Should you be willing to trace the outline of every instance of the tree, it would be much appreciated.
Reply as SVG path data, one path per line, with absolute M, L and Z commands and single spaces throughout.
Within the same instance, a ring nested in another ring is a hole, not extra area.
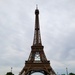
M 7 72 L 7 74 L 5 75 L 15 75 L 11 72 Z
M 74 73 L 69 73 L 69 75 L 75 75 Z

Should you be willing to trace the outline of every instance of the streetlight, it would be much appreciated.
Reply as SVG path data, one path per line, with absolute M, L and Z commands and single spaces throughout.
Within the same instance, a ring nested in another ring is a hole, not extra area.
M 68 75 L 68 68 L 66 68 L 66 74 Z

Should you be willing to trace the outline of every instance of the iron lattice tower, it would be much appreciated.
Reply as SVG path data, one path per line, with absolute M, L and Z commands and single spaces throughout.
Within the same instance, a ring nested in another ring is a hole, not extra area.
M 54 71 L 50 65 L 50 61 L 48 61 L 46 57 L 43 49 L 45 47 L 42 45 L 41 38 L 40 30 L 39 23 L 39 12 L 38 8 L 36 8 L 35 13 L 35 27 L 34 36 L 33 45 L 31 47 L 31 51 L 29 57 L 27 61 L 25 61 L 25 65 L 19 74 L 20 75 L 30 75 L 35 72 L 40 72 L 44 74 L 45 75 L 56 75 Z

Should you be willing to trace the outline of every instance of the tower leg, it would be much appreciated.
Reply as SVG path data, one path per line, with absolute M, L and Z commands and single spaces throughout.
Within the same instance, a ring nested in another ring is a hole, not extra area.
M 28 75 L 31 75 L 31 72 L 29 72 Z
M 44 72 L 44 75 L 47 75 L 47 72 Z

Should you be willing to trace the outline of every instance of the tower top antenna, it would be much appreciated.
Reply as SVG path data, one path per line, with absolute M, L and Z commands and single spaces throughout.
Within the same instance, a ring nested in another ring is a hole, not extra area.
M 36 9 L 38 9 L 38 4 L 36 4 Z

